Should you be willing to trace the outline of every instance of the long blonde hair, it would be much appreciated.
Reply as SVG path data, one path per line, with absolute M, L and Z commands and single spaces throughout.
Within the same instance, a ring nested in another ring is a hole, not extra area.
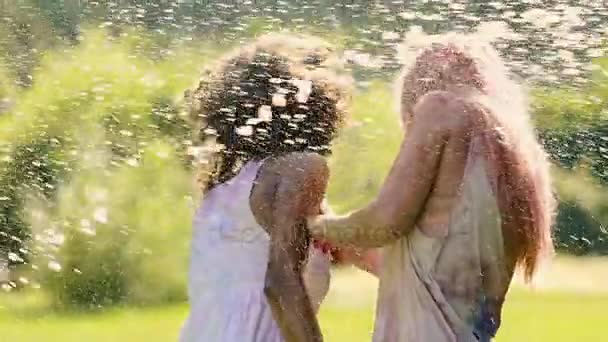
M 399 49 L 400 59 L 405 66 L 397 84 L 400 111 L 408 111 L 422 95 L 433 90 L 446 90 L 447 85 L 464 85 L 479 90 L 476 100 L 487 112 L 486 120 L 480 122 L 486 157 L 493 167 L 491 178 L 497 189 L 497 197 L 501 211 L 505 241 L 505 252 L 513 257 L 516 263 L 524 269 L 526 280 L 532 278 L 542 257 L 553 253 L 552 228 L 556 203 L 552 191 L 550 176 L 550 166 L 545 152 L 536 137 L 528 110 L 529 104 L 522 85 L 514 80 L 498 53 L 491 44 L 493 38 L 487 31 L 493 27 L 489 24 L 484 26 L 483 33 L 465 34 L 452 33 L 440 35 L 427 35 L 416 29 L 410 31 Z

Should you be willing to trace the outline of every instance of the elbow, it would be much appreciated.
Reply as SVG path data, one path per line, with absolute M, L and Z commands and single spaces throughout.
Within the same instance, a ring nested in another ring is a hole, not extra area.
M 415 223 L 415 221 L 408 218 L 401 208 L 396 208 L 396 206 L 390 205 L 384 205 L 380 206 L 378 205 L 379 210 L 374 210 L 375 215 L 369 215 L 370 219 L 375 221 L 376 230 L 382 233 L 390 241 L 396 240 L 407 234 L 411 230 Z M 372 246 L 375 247 L 382 247 L 380 246 Z
M 384 214 L 375 218 L 377 228 L 386 233 L 387 234 L 394 235 L 398 235 L 398 224 L 390 214 Z
M 281 287 L 281 281 L 271 274 L 267 274 L 264 285 L 263 290 L 264 295 L 272 311 L 274 318 L 278 321 L 283 321 L 285 313 L 284 308 L 285 301 L 289 299 L 286 296 L 289 291 L 285 284 Z
M 273 264 L 270 264 L 267 271 L 265 279 L 264 286 L 263 290 L 264 294 L 271 303 L 279 303 L 281 295 L 280 288 L 281 280 L 279 279 L 281 272 L 275 268 Z
M 267 298 L 275 302 L 281 302 L 285 300 L 287 293 L 294 292 L 293 289 L 296 288 L 302 284 L 302 280 L 295 271 L 292 273 L 285 273 L 285 269 L 277 267 L 278 265 L 274 264 L 270 264 L 266 274 L 263 291 Z
M 276 289 L 275 283 L 271 277 L 270 279 L 267 275 L 263 290 L 264 294 L 269 301 L 270 303 L 277 302 L 278 302 L 278 295 Z
M 376 204 L 376 206 L 380 210 L 374 210 L 375 214 L 369 216 L 374 220 L 376 225 L 384 231 L 389 233 L 393 235 L 400 235 L 399 233 L 401 225 L 399 218 L 401 213 L 394 206 L 388 205 L 384 205 Z
M 370 248 L 379 248 L 398 240 L 402 235 L 399 223 L 391 213 L 384 208 L 380 210 L 373 210 L 364 215 L 366 223 L 359 227 L 364 231 L 359 234 L 360 238 L 358 239 L 361 243 L 357 243 L 357 247 Z

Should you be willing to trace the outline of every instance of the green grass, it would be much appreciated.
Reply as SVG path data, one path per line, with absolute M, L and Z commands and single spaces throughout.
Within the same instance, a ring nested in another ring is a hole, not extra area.
M 560 341 L 601 341 L 606 339 L 603 328 L 606 322 L 606 309 L 608 305 L 608 294 L 601 295 L 566 293 L 550 293 L 542 294 L 519 290 L 513 292 L 506 305 L 504 315 L 504 321 L 497 340 L 498 342 L 519 341 L 533 342 Z M 354 309 L 326 307 L 321 315 L 324 333 L 327 341 L 348 341 L 357 342 L 370 341 L 370 333 L 373 322 L 373 310 L 371 306 L 367 308 Z
M 163 307 L 142 309 L 132 308 L 113 309 L 99 314 L 54 314 L 32 311 L 31 307 L 40 306 L 40 298 L 20 295 L 5 295 L 0 298 L 0 329 L 3 341 L 60 341 L 64 342 L 133 341 L 175 341 L 187 312 L 186 304 Z M 608 291 L 576 291 L 571 289 L 532 291 L 517 286 L 511 293 L 505 308 L 503 325 L 497 341 L 501 342 L 514 341 L 573 341 L 584 340 L 599 341 L 604 339 L 605 310 L 608 306 Z M 327 341 L 342 341 L 357 342 L 370 341 L 373 322 L 374 296 L 376 281 L 365 274 L 348 270 L 335 272 L 331 291 L 320 314 L 322 326 Z
M 186 305 L 165 308 L 149 309 L 130 309 L 118 310 L 96 315 L 45 316 L 37 318 L 33 317 L 13 316 L 9 313 L 0 314 L 0 328 L 4 341 L 58 341 L 69 342 L 86 341 L 90 342 L 105 341 L 175 341 L 181 324 L 186 314 Z M 513 293 L 506 307 L 504 323 L 497 341 L 565 341 L 586 340 L 599 341 L 604 338 L 605 310 L 608 306 L 608 295 L 582 295 L 570 293 L 535 294 L 518 291 Z M 321 313 L 321 322 L 327 341 L 369 341 L 373 322 L 373 307 L 353 308 L 326 306 Z
M 604 328 L 606 320 L 605 310 L 608 306 L 608 294 L 587 294 L 563 292 L 545 293 L 535 293 L 516 291 L 510 297 L 505 309 L 503 325 L 497 341 L 600 341 L 606 338 Z

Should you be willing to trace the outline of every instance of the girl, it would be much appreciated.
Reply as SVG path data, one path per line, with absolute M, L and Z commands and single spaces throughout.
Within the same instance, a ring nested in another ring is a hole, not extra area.
M 383 247 L 378 275 L 380 280 L 374 338 L 377 342 L 463 342 L 492 340 L 500 325 L 502 307 L 516 267 L 521 265 L 528 279 L 532 276 L 543 255 L 552 250 L 551 230 L 554 206 L 549 179 L 549 165 L 530 125 L 522 92 L 509 77 L 497 54 L 490 45 L 481 46 L 475 37 L 448 36 L 420 50 L 411 67 L 406 70 L 400 84 L 401 117 L 407 132 L 398 155 L 380 192 L 370 204 L 343 217 L 323 217 L 311 220 L 310 226 L 316 236 L 337 244 L 354 245 L 358 247 Z
M 263 37 L 224 59 L 215 71 L 209 71 L 192 95 L 192 116 L 200 125 L 200 139 L 217 147 L 213 156 L 212 171 L 203 173 L 205 197 L 194 218 L 189 287 L 191 311 L 181 335 L 181 342 L 282 342 L 281 329 L 287 341 L 322 341 L 315 314 L 328 289 L 330 258 L 324 246 L 309 247 L 310 238 L 305 228 L 306 216 L 319 214 L 328 172 L 323 156 L 329 155 L 331 142 L 343 118 L 347 84 L 328 68 L 331 52 L 324 42 L 311 38 L 272 34 Z

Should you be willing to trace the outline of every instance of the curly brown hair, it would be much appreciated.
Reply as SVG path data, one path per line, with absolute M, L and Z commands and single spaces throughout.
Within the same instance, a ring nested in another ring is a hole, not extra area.
M 210 168 L 201 171 L 199 178 L 206 189 L 228 180 L 237 174 L 240 167 L 252 160 L 260 160 L 293 152 L 314 152 L 325 155 L 330 153 L 330 145 L 344 119 L 350 84 L 348 77 L 341 76 L 330 67 L 333 52 L 328 44 L 316 38 L 298 35 L 268 34 L 224 57 L 216 67 L 206 70 L 197 88 L 191 94 L 190 118 L 196 123 L 197 142 L 202 143 L 212 140 L 219 147 Z

